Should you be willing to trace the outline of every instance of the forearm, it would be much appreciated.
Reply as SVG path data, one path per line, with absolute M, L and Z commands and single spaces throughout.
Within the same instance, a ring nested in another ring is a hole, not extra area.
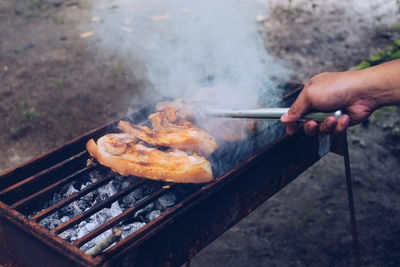
M 375 102 L 376 108 L 389 105 L 395 105 L 400 104 L 400 60 L 397 60 L 389 62 L 383 64 L 365 69 L 360 71 L 360 78 L 358 87 L 360 88 L 359 95 L 360 98 L 368 99 L 370 101 Z

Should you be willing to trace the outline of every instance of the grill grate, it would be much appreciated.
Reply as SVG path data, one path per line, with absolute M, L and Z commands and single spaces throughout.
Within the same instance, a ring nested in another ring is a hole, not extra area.
M 285 136 L 275 139 L 282 134 L 282 127 L 274 123 L 250 142 L 229 144 L 223 150 L 219 150 L 211 159 L 217 178 L 214 182 L 203 185 L 193 185 L 171 184 L 132 177 L 124 178 L 99 165 L 86 164 L 90 158 L 85 149 L 86 142 L 91 138 L 96 139 L 106 133 L 115 132 L 117 121 L 94 130 L 68 143 L 16 168 L 0 175 L 0 251 L 7 251 L 8 255 L 0 253 L 0 261 L 12 260 L 39 266 L 49 264 L 63 266 L 98 266 L 103 264 L 129 266 L 136 264 L 148 266 L 157 265 L 178 265 L 193 257 L 196 253 L 282 188 L 319 159 L 319 141 L 317 137 L 307 137 L 301 132 L 292 137 Z M 78 214 L 53 227 L 44 227 L 43 221 L 64 210 L 71 205 L 121 179 L 130 183 L 111 195 L 94 203 Z M 64 232 L 80 228 L 81 224 L 103 210 L 119 202 L 140 188 L 148 188 L 147 193 L 130 205 L 125 206 L 114 216 L 73 240 L 63 239 Z M 115 227 L 123 227 L 139 221 L 147 223 L 132 232 L 128 231 L 119 242 L 111 246 L 103 253 L 94 257 L 88 255 L 82 250 L 88 243 L 101 237 Z M 150 219 L 142 219 L 140 211 L 169 194 L 176 195 L 175 204 L 160 208 L 160 215 Z M 149 108 L 124 119 L 136 123 L 144 120 L 153 108 Z M 80 185 L 80 189 L 55 201 L 54 196 L 76 184 Z M 247 148 L 239 153 L 235 148 L 243 145 Z

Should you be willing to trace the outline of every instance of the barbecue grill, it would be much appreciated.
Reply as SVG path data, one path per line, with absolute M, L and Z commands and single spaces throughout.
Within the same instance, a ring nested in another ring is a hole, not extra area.
M 282 125 L 275 123 L 248 143 L 246 151 L 239 156 L 235 148 L 241 144 L 236 143 L 227 145 L 211 158 L 213 166 L 223 166 L 214 172 L 218 178 L 211 183 L 198 185 L 171 184 L 132 177 L 124 178 L 93 162 L 84 145 L 91 138 L 96 139 L 105 134 L 116 131 L 116 122 L 101 127 L 0 175 L 0 264 L 20 266 L 176 266 L 185 262 L 294 179 L 330 151 L 341 153 L 343 137 L 308 137 L 300 130 L 293 136 L 284 136 Z M 113 193 L 97 199 L 78 213 L 60 218 L 64 214 L 70 212 L 71 205 L 82 202 L 87 196 L 100 195 L 103 189 L 113 183 L 118 185 Z M 118 204 L 119 209 L 110 217 L 72 238 L 69 233 L 78 232 L 89 225 L 91 219 L 104 210 L 111 210 Z M 151 109 L 145 109 L 124 119 L 137 123 L 145 120 Z M 98 244 L 111 237 L 111 241 L 94 254 L 93 249 L 99 248 Z M 122 229 L 122 238 L 113 235 L 113 229 Z M 124 200 L 140 192 L 141 196 L 134 196 L 128 203 Z M 173 196 L 173 202 L 162 203 L 170 201 L 164 196 Z M 295 85 L 288 85 L 286 89 L 296 89 Z M 158 206 L 157 210 L 151 209 Z

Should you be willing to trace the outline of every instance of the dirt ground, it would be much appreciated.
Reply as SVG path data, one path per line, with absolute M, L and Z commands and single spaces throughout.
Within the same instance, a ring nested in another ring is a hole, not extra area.
M 2 0 L 0 4 L 0 118 L 0 171 L 8 169 L 67 141 L 93 128 L 125 115 L 131 107 L 131 98 L 139 94 L 144 80 L 131 78 L 120 60 L 111 56 L 99 61 L 92 44 L 96 39 L 84 25 L 95 19 L 91 13 L 92 0 L 49 0 Z M 194 257 L 190 264 L 195 266 L 353 266 L 353 262 L 343 163 L 342 157 L 329 154 L 280 192 Z M 287 1 L 269 0 L 269 13 L 266 19 L 258 22 L 261 33 L 265 40 L 266 49 L 294 70 L 293 78 L 304 82 L 311 75 L 324 71 L 346 71 L 400 37 L 399 8 L 396 1 L 361 0 L 343 1 L 313 1 L 309 0 Z M 356 211 L 358 222 L 363 266 L 400 266 L 400 198 L 399 193 L 400 141 L 400 108 L 390 107 L 376 112 L 365 125 L 352 128 L 349 133 Z

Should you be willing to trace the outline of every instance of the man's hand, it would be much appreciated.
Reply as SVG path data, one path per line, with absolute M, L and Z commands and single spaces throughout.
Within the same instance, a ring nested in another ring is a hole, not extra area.
M 286 124 L 286 132 L 290 135 L 294 134 L 297 128 L 297 121 L 311 109 L 322 111 L 334 111 L 340 109 L 344 110 L 345 114 L 338 119 L 331 115 L 320 124 L 315 121 L 307 121 L 304 125 L 305 134 L 312 135 L 319 131 L 324 134 L 336 133 L 340 133 L 346 130 L 348 126 L 360 123 L 370 115 L 378 106 L 376 101 L 371 97 L 365 96 L 362 92 L 363 84 L 365 81 L 360 71 L 347 71 L 349 72 L 327 73 L 322 73 L 311 78 L 307 83 L 297 99 L 290 109 L 288 113 L 282 116 L 281 121 Z

